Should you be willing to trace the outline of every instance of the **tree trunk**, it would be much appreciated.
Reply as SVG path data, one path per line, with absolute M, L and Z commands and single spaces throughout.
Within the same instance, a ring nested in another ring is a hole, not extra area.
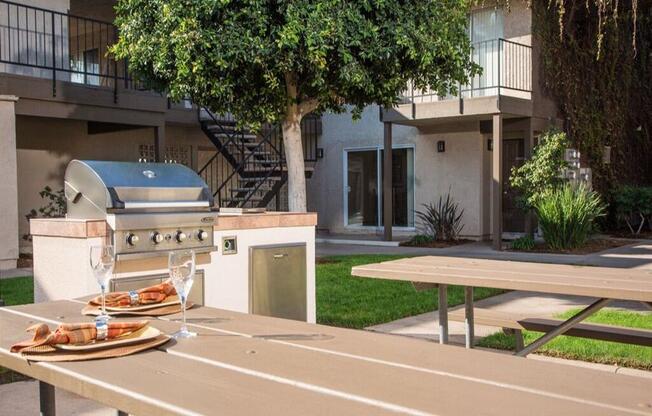
M 288 199 L 289 211 L 294 212 L 307 212 L 306 191 L 305 167 L 300 124 L 301 118 L 301 114 L 289 114 L 282 124 L 283 136 L 288 178 Z

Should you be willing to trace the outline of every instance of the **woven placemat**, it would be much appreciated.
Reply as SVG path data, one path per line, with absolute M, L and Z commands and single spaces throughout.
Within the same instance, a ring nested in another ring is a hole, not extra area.
M 150 309 L 134 311 L 124 310 L 126 311 L 107 311 L 107 314 L 111 316 L 161 316 L 181 313 L 181 304 L 174 304 L 176 305 L 171 305 L 159 307 L 154 307 Z M 90 305 L 86 305 L 82 310 L 82 314 L 89 316 L 98 316 L 101 312 L 101 307 Z M 188 301 L 186 307 L 186 311 L 194 306 L 193 302 Z
M 26 359 L 32 361 L 62 362 L 67 361 L 80 361 L 101 359 L 119 357 L 130 355 L 142 351 L 160 346 L 169 341 L 172 337 L 162 334 L 157 337 L 142 343 L 126 345 L 120 347 L 92 350 L 85 352 L 60 350 L 51 346 L 41 346 L 28 349 L 21 351 L 21 356 Z

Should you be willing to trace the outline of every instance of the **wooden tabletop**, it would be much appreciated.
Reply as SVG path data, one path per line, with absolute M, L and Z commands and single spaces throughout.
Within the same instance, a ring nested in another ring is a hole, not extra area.
M 497 260 L 471 259 L 438 256 L 423 256 L 352 267 L 352 276 L 419 282 L 530 291 L 615 299 L 652 302 L 652 269 L 626 269 L 524 262 Z
M 190 328 L 200 334 L 197 338 L 172 342 L 154 350 L 126 357 L 84 362 L 58 363 L 28 363 L 18 355 L 8 352 L 10 345 L 26 337 L 24 329 L 38 320 L 54 325 L 61 321 L 74 322 L 89 319 L 80 316 L 81 303 L 74 301 L 59 301 L 0 309 L 0 364 L 72 392 L 127 412 L 142 415 L 188 415 L 211 414 L 240 415 L 260 414 L 271 415 L 371 414 L 446 415 L 652 415 L 652 380 L 565 365 L 437 344 L 431 342 L 375 333 L 337 328 L 208 308 L 195 308 L 189 311 Z M 177 319 L 152 320 L 152 325 L 166 332 L 176 331 L 179 326 Z

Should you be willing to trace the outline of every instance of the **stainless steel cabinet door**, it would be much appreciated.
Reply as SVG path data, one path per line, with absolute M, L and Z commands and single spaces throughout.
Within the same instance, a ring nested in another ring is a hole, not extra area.
M 307 317 L 307 309 L 306 286 L 307 282 L 306 261 L 306 248 L 305 243 L 299 244 L 279 245 L 250 247 L 250 312 L 255 314 L 306 321 Z

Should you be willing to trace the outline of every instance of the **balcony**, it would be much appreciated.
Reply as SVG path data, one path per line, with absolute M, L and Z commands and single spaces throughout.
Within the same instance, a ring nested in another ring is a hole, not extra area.
M 14 95 L 20 98 L 16 108 L 17 114 L 40 116 L 74 118 L 127 124 L 160 125 L 164 118 L 196 123 L 196 113 L 189 111 L 183 106 L 171 106 L 165 96 L 145 89 L 130 76 L 126 61 L 113 59 L 108 52 L 108 47 L 117 40 L 117 28 L 109 22 L 4 0 L 0 0 L 0 90 L 2 94 Z
M 416 125 L 428 120 L 448 120 L 463 117 L 481 117 L 488 114 L 503 113 L 526 116 L 531 112 L 532 84 L 532 50 L 531 46 L 503 39 L 493 39 L 473 44 L 472 57 L 473 61 L 482 67 L 482 73 L 472 78 L 468 84 L 458 86 L 458 94 L 442 96 L 430 90 L 420 90 L 409 85 L 400 98 L 399 104 L 392 109 L 383 112 L 383 120 L 400 124 Z

